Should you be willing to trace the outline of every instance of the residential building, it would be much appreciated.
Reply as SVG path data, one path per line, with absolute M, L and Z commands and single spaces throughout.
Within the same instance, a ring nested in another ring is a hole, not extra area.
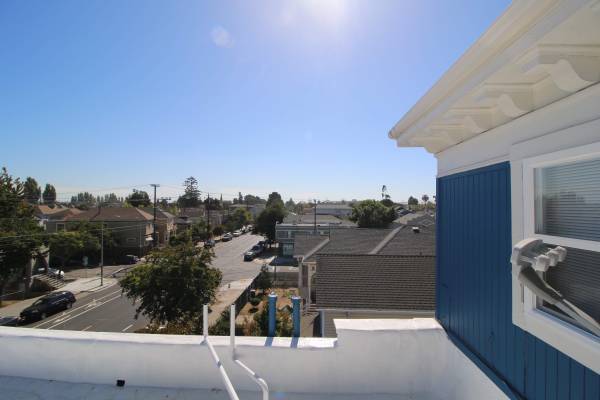
M 175 233 L 176 227 L 176 217 L 172 214 L 157 207 L 156 212 L 156 227 L 158 244 L 163 245 L 168 243 L 170 237 Z M 154 218 L 154 207 L 145 207 L 141 209 L 149 214 Z
M 335 319 L 374 319 L 389 318 L 400 319 L 433 317 L 435 308 L 435 256 L 390 255 L 374 254 L 322 254 L 317 255 L 316 308 L 320 314 L 321 337 L 336 337 Z
M 231 212 L 232 212 L 239 208 L 247 209 L 252 216 L 253 219 L 255 220 L 262 211 L 266 208 L 266 204 L 254 204 L 250 205 L 242 204 L 237 203 L 239 204 L 233 204 L 229 206 L 230 213 Z
M 350 216 L 352 212 L 352 208 L 350 205 L 343 203 L 317 203 L 316 206 L 316 211 L 317 215 L 330 215 L 335 216 L 341 218 L 346 218 Z M 307 210 L 305 214 L 310 214 L 315 212 L 314 206 Z
M 182 208 L 179 212 L 177 216 L 176 226 L 181 229 L 185 229 L 195 223 L 209 219 L 210 226 L 213 227 L 218 226 L 223 224 L 223 215 L 224 215 L 222 210 L 210 210 L 210 212 L 207 212 L 204 205 L 192 208 Z
M 416 268 L 423 268 L 422 281 L 415 281 L 415 286 L 423 287 L 428 282 L 428 289 L 423 291 L 423 295 L 434 298 L 435 281 L 425 281 L 433 276 L 429 274 L 435 263 L 435 218 L 430 215 L 421 215 L 408 224 L 386 229 L 376 229 L 358 228 L 334 231 L 329 237 L 311 236 L 296 236 L 294 256 L 299 264 L 298 285 L 300 296 L 304 299 L 307 307 L 312 307 L 320 311 L 322 331 L 327 335 L 334 335 L 333 319 L 337 317 L 355 318 L 376 317 L 402 317 L 406 318 L 431 316 L 434 310 L 432 302 L 428 308 L 418 309 L 408 307 L 408 303 L 397 302 L 395 309 L 391 302 L 387 309 L 370 308 L 370 304 L 359 308 L 346 308 L 345 304 L 352 303 L 343 296 L 353 297 L 353 293 L 342 294 L 334 287 L 336 283 L 327 279 L 320 281 L 322 256 L 342 257 L 333 260 L 343 260 L 347 263 L 355 255 L 361 262 L 351 262 L 345 266 L 331 262 L 326 273 L 328 277 L 337 275 L 340 279 L 339 287 L 358 285 L 364 279 L 365 286 L 376 285 L 379 280 L 394 279 L 393 274 L 404 274 L 396 283 L 405 278 L 413 279 L 411 273 Z M 351 272 L 347 268 L 355 268 L 359 265 L 366 266 L 371 258 L 374 266 L 383 261 L 381 269 L 397 267 L 392 275 L 387 272 L 382 275 L 376 267 L 364 272 L 369 276 L 365 277 L 358 271 Z M 330 300 L 324 301 L 320 294 L 332 291 L 336 293 L 337 306 L 333 306 Z M 388 295 L 382 293 L 371 293 L 375 297 Z M 373 299 L 371 304 L 376 304 L 379 299 Z M 412 267 L 407 260 L 414 260 Z M 391 256 L 387 259 L 379 256 Z M 408 273 L 402 272 L 408 268 Z M 335 268 L 340 269 L 336 274 Z
M 339 229 L 344 229 L 356 227 L 356 224 L 350 221 L 341 219 L 337 217 L 329 215 L 316 215 L 316 220 L 314 215 L 310 215 L 288 214 L 281 223 L 276 224 L 276 240 L 278 241 L 281 255 L 285 257 L 292 257 L 294 254 L 294 240 L 297 235 L 305 235 L 316 234 L 322 236 L 329 236 L 332 231 Z
M 45 205 L 35 205 L 34 209 L 34 215 L 39 221 L 42 226 L 47 230 L 47 222 L 51 220 L 58 221 L 63 219 L 71 215 L 76 215 L 82 212 L 82 210 L 57 204 L 51 206 L 43 204 Z
M 132 207 L 107 207 L 105 208 L 93 208 L 74 215 L 70 215 L 61 220 L 52 220 L 47 223 L 49 233 L 67 229 L 68 226 L 83 222 L 93 222 L 102 223 L 104 227 L 112 235 L 115 244 L 109 253 L 105 253 L 105 257 L 119 258 L 124 255 L 131 254 L 141 256 L 145 255 L 152 248 L 153 216 L 141 209 Z
M 596 1 L 519 1 L 514 3 L 494 24 L 437 82 L 388 133 L 399 147 L 423 147 L 437 158 L 437 277 L 436 318 L 457 344 L 472 351 L 475 361 L 489 368 L 494 381 L 509 388 L 513 398 L 544 399 L 600 398 L 600 196 L 600 3 Z M 524 239 L 541 240 L 551 248 L 557 245 L 566 248 L 566 257 L 562 262 L 542 246 L 530 249 L 529 260 L 520 256 Z M 540 264 L 548 256 L 549 264 Z

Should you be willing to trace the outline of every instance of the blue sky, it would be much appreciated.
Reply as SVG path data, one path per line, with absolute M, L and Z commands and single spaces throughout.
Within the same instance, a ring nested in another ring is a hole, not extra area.
M 225 193 L 252 193 L 263 195 L 276 189 L 285 197 L 329 199 L 377 198 L 384 183 L 395 201 L 435 192 L 435 158 L 421 149 L 399 149 L 386 133 L 508 6 L 509 1 L 402 1 L 398 0 L 214 1 L 18 1 L 0 1 L 0 162 L 13 176 L 33 176 L 42 184 L 52 182 L 62 198 L 76 191 L 134 187 L 149 190 L 144 184 L 161 183 L 160 195 L 176 195 L 184 178 L 195 175 L 201 189 Z

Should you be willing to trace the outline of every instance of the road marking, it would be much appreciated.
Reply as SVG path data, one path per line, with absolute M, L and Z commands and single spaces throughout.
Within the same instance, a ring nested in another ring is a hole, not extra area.
M 83 331 L 86 331 L 92 327 L 94 325 L 90 325 L 85 328 L 81 330 Z
M 83 308 L 89 308 L 88 306 L 89 302 L 85 304 L 71 309 L 63 312 L 45 320 L 34 326 L 31 328 L 39 328 L 45 325 L 53 323 L 63 319 L 63 317 L 67 317 L 79 310 Z M 95 301 L 100 300 L 113 295 L 121 292 L 120 288 L 119 290 L 109 293 L 98 298 L 92 300 Z
M 83 311 L 80 313 L 70 317 L 66 319 L 47 328 L 45 329 L 52 329 L 69 321 L 97 308 L 114 300 L 123 296 L 119 295 L 103 302 L 92 308 L 88 308 L 87 310 Z
M 125 332 L 126 331 L 134 325 L 132 324 L 129 325 L 122 330 L 122 332 Z

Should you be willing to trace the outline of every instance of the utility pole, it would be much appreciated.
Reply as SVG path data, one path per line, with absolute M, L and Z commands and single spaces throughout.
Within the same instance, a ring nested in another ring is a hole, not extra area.
M 100 269 L 100 286 L 103 286 L 103 279 L 104 255 L 104 221 L 100 221 L 101 225 L 101 248 Z M 99 217 L 101 213 L 101 202 L 99 202 L 98 205 L 98 211 L 94 218 Z M 87 275 L 87 268 L 86 270 L 86 277 Z
M 207 216 L 207 236 L 211 237 L 210 236 L 210 195 L 211 194 L 207 193 L 207 202 L 206 206 Z
M 156 228 L 157 210 L 156 189 L 161 185 L 157 184 L 149 184 L 154 188 L 153 215 L 153 237 L 152 235 L 154 247 L 155 246 L 157 246 L 158 242 L 156 234 Z
M 317 201 L 318 200 L 314 199 L 314 233 L 316 236 L 317 232 Z

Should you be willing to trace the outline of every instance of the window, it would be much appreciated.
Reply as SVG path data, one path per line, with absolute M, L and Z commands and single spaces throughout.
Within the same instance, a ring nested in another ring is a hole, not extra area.
M 285 239 L 289 237 L 288 232 L 289 231 L 277 231 L 277 238 L 280 239 Z
M 537 272 L 550 286 L 561 293 L 565 299 L 583 311 L 596 321 L 600 321 L 600 142 L 521 159 L 518 165 L 523 175 L 513 174 L 512 183 L 522 185 L 522 203 L 512 201 L 513 205 L 522 212 L 523 238 L 536 237 L 551 245 L 559 245 L 567 248 L 567 258 L 544 273 Z M 515 324 L 561 351 L 596 372 L 600 372 L 600 338 L 557 309 L 539 299 L 527 288 L 523 289 L 513 275 L 513 320 Z M 512 236 L 515 243 L 521 238 Z
M 65 229 L 65 224 L 63 223 L 57 223 L 56 226 L 57 233 L 59 231 L 64 231 Z

